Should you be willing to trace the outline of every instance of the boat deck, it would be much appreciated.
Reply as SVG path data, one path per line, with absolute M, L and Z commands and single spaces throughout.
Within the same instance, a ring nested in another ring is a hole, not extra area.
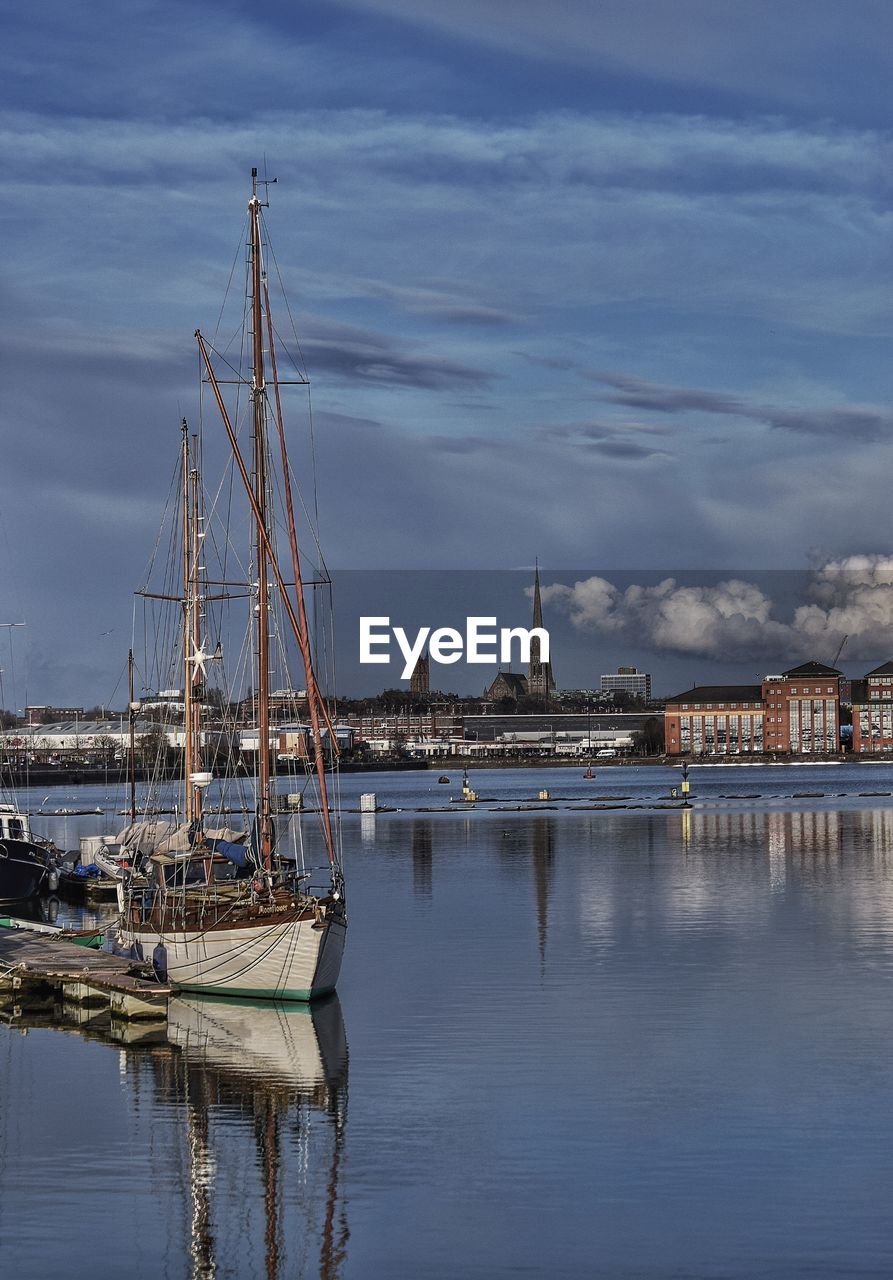
M 18 928 L 0 929 L 0 1007 L 19 1009 L 29 1001 L 51 998 L 80 1005 L 97 1005 L 109 1010 L 114 1017 L 164 1019 L 172 989 L 138 973 L 132 961 L 80 946 L 67 940 Z

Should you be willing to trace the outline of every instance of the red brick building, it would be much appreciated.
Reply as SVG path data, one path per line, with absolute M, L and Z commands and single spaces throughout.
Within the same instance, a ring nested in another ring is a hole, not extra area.
M 840 749 L 839 713 L 841 672 L 811 661 L 777 676 L 766 676 L 761 685 L 701 686 L 667 699 L 665 710 L 665 741 L 667 755 L 733 755 L 770 753 L 809 754 L 836 752 Z
M 665 750 L 668 755 L 690 755 L 745 754 L 763 751 L 764 713 L 760 685 L 701 686 L 667 699 L 665 707 Z
M 762 683 L 762 697 L 765 710 L 765 751 L 799 754 L 821 754 L 840 751 L 840 690 L 841 672 L 817 662 L 809 662 L 777 676 L 767 676 Z
M 853 717 L 853 752 L 862 754 L 893 751 L 893 662 L 887 662 L 867 674 L 863 680 L 853 682 L 852 689 Z

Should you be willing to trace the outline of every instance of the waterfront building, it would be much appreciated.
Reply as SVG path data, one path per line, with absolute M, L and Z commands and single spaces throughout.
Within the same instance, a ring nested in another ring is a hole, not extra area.
M 762 753 L 809 754 L 836 752 L 840 750 L 840 671 L 816 662 L 808 662 L 777 675 L 766 676 L 760 685 L 701 686 L 667 699 L 665 710 L 665 740 L 667 755 L 733 755 Z
M 868 673 L 863 680 L 852 682 L 853 752 L 862 754 L 893 751 L 893 662 L 886 662 Z
M 604 693 L 625 692 L 643 698 L 646 702 L 651 700 L 651 673 L 639 672 L 636 667 L 619 666 L 616 673 L 602 674 L 600 678 L 600 691 Z
M 841 671 L 814 661 L 789 670 L 778 676 L 766 676 L 762 685 L 762 694 L 765 711 L 765 747 L 767 751 L 801 754 L 836 752 L 840 749 L 840 691 Z
M 763 751 L 764 714 L 761 685 L 698 686 L 667 699 L 664 714 L 666 754 L 673 755 L 749 754 Z
M 31 725 L 47 724 L 56 721 L 73 720 L 84 717 L 84 707 L 62 708 L 45 705 L 30 705 L 25 708 L 24 715 L 26 724 Z
M 506 746 L 528 742 L 563 744 L 576 743 L 583 751 L 590 745 L 593 750 L 612 748 L 627 750 L 632 747 L 635 739 L 655 717 L 646 713 L 550 713 L 533 714 L 503 714 L 467 715 L 462 718 L 463 736 L 470 741 L 492 746 L 496 755 L 500 744 Z
M 25 760 L 35 764 L 96 763 L 111 763 L 125 759 L 129 751 L 130 727 L 126 716 L 122 714 L 115 719 L 95 720 L 78 719 L 45 724 L 21 725 L 0 734 L 0 745 L 7 759 L 15 762 Z M 178 730 L 168 724 L 139 717 L 134 724 L 134 737 L 138 753 L 147 746 L 162 742 L 172 749 L 178 747 Z

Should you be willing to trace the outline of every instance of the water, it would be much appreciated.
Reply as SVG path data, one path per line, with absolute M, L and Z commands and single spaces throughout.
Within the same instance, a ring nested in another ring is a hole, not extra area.
M 307 1277 L 694 1277 L 889 1276 L 893 1271 L 893 1229 L 888 1206 L 893 1160 L 893 798 L 859 793 L 893 791 L 893 766 L 692 770 L 695 809 L 663 808 L 678 770 L 610 768 L 585 783 L 581 770 L 472 771 L 472 784 L 493 801 L 467 812 L 433 773 L 345 777 L 346 804 L 371 790 L 394 811 L 346 818 L 350 933 L 338 998 L 315 1013 L 177 1000 L 169 1027 L 130 1045 L 112 1042 L 101 1020 L 79 1036 L 46 1027 L 0 1027 L 0 1268 L 9 1275 Z M 104 830 L 107 819 L 58 818 L 55 839 Z M 516 810 L 542 787 L 571 798 L 554 809 Z M 621 794 L 640 807 L 594 810 L 570 806 Z M 93 788 L 82 790 L 83 804 L 107 803 Z

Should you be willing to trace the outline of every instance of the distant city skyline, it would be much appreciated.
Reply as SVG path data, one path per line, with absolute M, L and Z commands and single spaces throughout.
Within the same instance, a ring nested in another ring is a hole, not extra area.
M 591 576 L 650 569 L 680 580 L 699 570 L 807 570 L 858 555 L 888 554 L 893 395 L 888 355 L 893 325 L 893 107 L 887 94 L 893 10 L 821 0 L 706 6 L 702 0 L 566 0 L 548 7 L 521 0 L 331 0 L 251 9 L 236 1 L 72 6 L 49 0 L 10 12 L 0 53 L 6 295 L 0 339 L 7 369 L 0 476 L 0 622 L 27 621 L 13 654 L 0 635 L 4 686 L 31 700 L 109 702 L 132 639 L 132 598 L 153 545 L 183 414 L 197 422 L 199 391 L 192 332 L 214 328 L 240 242 L 251 165 L 276 178 L 268 221 L 314 388 L 314 436 L 323 545 L 333 570 L 541 567 L 545 609 L 562 566 L 594 565 Z M 654 672 L 656 690 L 680 687 L 696 661 L 740 669 L 747 655 L 685 653 L 657 634 L 633 654 L 591 630 L 594 674 L 626 659 Z M 739 617 L 750 652 L 790 651 L 804 632 L 785 617 L 774 634 L 751 595 Z M 815 628 L 816 658 L 829 659 L 848 626 Z M 571 633 L 557 672 L 565 686 L 582 682 Z M 311 471 L 305 428 L 294 447 L 302 476 Z M 844 654 L 859 670 L 859 636 Z
M 893 628 L 888 624 L 891 590 L 885 572 L 866 583 L 864 574 L 826 574 L 739 570 L 727 578 L 721 571 L 680 574 L 667 578 L 661 572 L 614 573 L 579 570 L 542 570 L 543 621 L 550 634 L 552 666 L 562 674 L 557 689 L 598 689 L 602 675 L 624 665 L 649 673 L 654 696 L 667 696 L 698 684 L 758 681 L 802 661 L 817 660 L 838 666 L 848 678 L 861 679 L 869 669 L 893 657 Z M 390 665 L 365 666 L 359 662 L 359 620 L 362 615 L 390 614 L 393 624 L 405 627 L 410 637 L 422 626 L 451 626 L 463 631 L 468 616 L 495 616 L 502 627 L 530 627 L 533 571 L 334 571 L 335 690 L 342 697 L 369 696 L 388 688 L 406 688 L 403 653 L 392 644 Z M 33 704 L 108 706 L 126 703 L 126 660 L 91 686 L 78 684 L 66 668 L 65 698 L 52 698 L 49 686 L 23 682 L 26 663 L 15 651 L 0 663 L 0 705 L 12 711 Z M 445 665 L 432 661 L 427 675 L 430 689 L 479 697 L 506 663 Z M 516 659 L 511 669 L 527 675 L 527 664 Z M 852 634 L 840 635 L 840 624 L 852 628 Z M 137 692 L 143 689 L 142 675 L 137 671 Z M 20 641 L 26 630 L 12 632 Z

